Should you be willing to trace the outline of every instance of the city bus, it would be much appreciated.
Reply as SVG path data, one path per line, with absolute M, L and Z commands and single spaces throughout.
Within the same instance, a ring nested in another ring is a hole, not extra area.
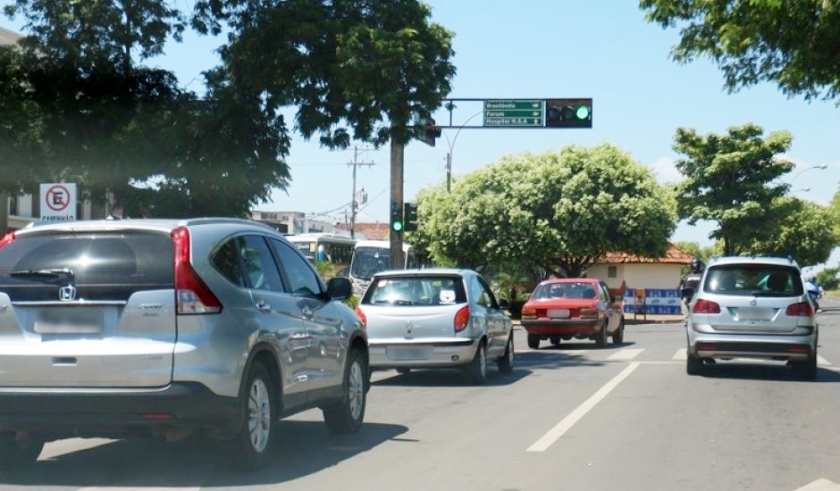
M 285 237 L 302 252 L 313 265 L 322 262 L 331 263 L 332 274 L 326 276 L 347 276 L 353 255 L 354 247 L 357 241 L 349 237 L 327 233 L 312 233 L 287 236 Z
M 359 240 L 355 246 L 349 272 L 349 278 L 353 286 L 354 295 L 360 298 L 366 290 L 374 274 L 380 271 L 390 269 L 390 242 L 386 240 Z M 403 267 L 407 269 L 419 267 L 413 245 L 403 243 L 403 250 L 405 261 Z

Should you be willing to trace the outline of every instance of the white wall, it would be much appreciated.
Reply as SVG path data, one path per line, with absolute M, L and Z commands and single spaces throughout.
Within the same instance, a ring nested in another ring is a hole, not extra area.
M 614 265 L 596 264 L 588 268 L 587 273 L 589 277 L 597 278 L 606 282 L 609 288 L 619 288 L 623 281 L 628 288 L 665 289 L 674 289 L 678 288 L 681 276 L 681 265 L 666 263 L 661 264 L 641 263 L 631 263 L 629 264 L 618 264 Z M 608 266 L 616 266 L 617 278 L 608 278 Z

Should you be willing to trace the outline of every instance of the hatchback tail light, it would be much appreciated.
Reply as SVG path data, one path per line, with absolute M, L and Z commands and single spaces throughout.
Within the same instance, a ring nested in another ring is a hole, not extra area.
M 786 310 L 786 314 L 790 316 L 803 316 L 810 317 L 814 316 L 814 312 L 813 307 L 810 302 L 800 302 L 793 304 L 789 305 Z
M 361 322 L 362 326 L 362 328 L 366 329 L 367 321 L 365 314 L 363 312 L 360 307 L 357 307 L 355 311 Z
M 469 307 L 465 306 L 456 313 L 454 317 L 454 329 L 456 333 L 462 331 L 466 329 L 469 323 L 470 316 Z
M 0 240 L 0 249 L 12 243 L 16 239 L 16 235 L 14 231 L 13 231 L 6 233 Z
M 176 292 L 177 314 L 216 314 L 222 312 L 222 305 L 218 299 L 196 273 L 190 262 L 190 238 L 188 228 L 180 227 L 172 231 L 171 235 L 174 245 L 175 288 Z
M 700 299 L 694 305 L 691 312 L 698 314 L 718 314 L 721 312 L 719 304 L 708 300 Z

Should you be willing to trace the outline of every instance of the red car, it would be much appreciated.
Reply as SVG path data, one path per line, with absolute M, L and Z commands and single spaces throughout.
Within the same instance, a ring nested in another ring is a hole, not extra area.
M 523 307 L 521 317 L 521 324 L 528 333 L 528 346 L 532 349 L 538 349 L 541 340 L 549 339 L 553 345 L 558 345 L 561 339 L 590 339 L 595 341 L 598 347 L 606 346 L 608 337 L 612 337 L 613 344 L 622 344 L 624 335 L 624 317 L 620 304 L 614 301 L 605 283 L 593 278 L 561 278 L 546 280 L 539 284 Z

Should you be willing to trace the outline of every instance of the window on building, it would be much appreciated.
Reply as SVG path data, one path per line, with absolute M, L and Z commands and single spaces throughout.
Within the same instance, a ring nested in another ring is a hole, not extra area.
M 607 274 L 608 278 L 617 278 L 617 266 L 608 266 L 608 269 Z

